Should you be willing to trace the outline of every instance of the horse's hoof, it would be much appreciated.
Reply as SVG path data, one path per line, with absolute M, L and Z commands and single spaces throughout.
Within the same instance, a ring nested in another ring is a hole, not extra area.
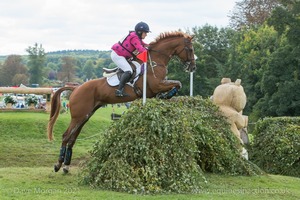
M 63 170 L 64 174 L 70 173 L 69 172 L 69 168 L 70 167 L 67 166 L 63 167 Z
M 67 169 L 63 168 L 64 175 L 65 174 L 66 174 L 70 171 Z
M 60 169 L 61 168 L 56 165 L 54 165 L 54 171 L 57 172 L 60 170 Z

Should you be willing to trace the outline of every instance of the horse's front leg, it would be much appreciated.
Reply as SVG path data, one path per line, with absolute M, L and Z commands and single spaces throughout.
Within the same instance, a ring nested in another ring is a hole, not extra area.
M 174 80 L 162 80 L 160 81 L 152 81 L 154 82 L 149 81 L 149 86 L 152 92 L 156 94 L 158 93 L 162 93 L 170 91 L 174 87 L 178 89 L 178 90 L 182 88 L 182 85 L 180 81 Z
M 156 92 L 154 93 L 157 93 L 157 97 L 161 99 L 169 99 L 176 95 L 178 92 L 182 87 L 182 85 L 180 81 L 174 80 L 164 80 L 159 83 L 157 88 L 158 88 Z
M 182 88 L 182 83 L 180 81 L 176 80 L 167 80 L 165 81 L 169 83 L 166 84 L 170 84 L 174 86 L 171 88 L 171 89 L 175 87 L 175 88 L 179 89 L 178 90 Z

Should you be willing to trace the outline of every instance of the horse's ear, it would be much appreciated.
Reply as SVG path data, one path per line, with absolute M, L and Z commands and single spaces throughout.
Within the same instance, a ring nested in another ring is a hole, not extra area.
M 189 38 L 189 40 L 192 41 L 194 39 L 195 35 L 196 34 L 191 35 L 190 33 Z

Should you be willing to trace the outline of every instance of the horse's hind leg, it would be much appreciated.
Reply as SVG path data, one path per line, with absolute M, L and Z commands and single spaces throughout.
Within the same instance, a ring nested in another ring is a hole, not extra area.
M 72 149 L 80 132 L 82 128 L 82 126 L 78 128 L 75 132 L 71 134 L 67 144 L 64 160 L 64 165 L 63 169 L 64 173 L 68 173 L 69 171 L 69 167 L 71 163 L 72 157 Z
M 62 138 L 62 142 L 59 155 L 58 162 L 58 163 L 54 165 L 54 171 L 57 172 L 59 171 L 61 167 L 63 162 L 64 162 L 67 148 L 66 149 L 67 144 L 67 140 L 64 139 L 65 137 L 66 139 L 69 134 L 68 133 L 68 128 L 64 134 L 63 134 Z
M 72 157 L 72 149 L 80 132 L 82 128 L 89 119 L 99 107 L 95 107 L 88 115 L 84 115 L 84 117 L 76 118 L 72 118 L 71 122 L 68 129 L 67 130 L 63 135 L 62 143 L 59 157 L 58 162 L 54 167 L 55 172 L 57 172 L 61 167 L 64 162 L 65 167 L 63 169 L 64 173 L 68 173 L 69 169 L 69 165 L 70 165 Z

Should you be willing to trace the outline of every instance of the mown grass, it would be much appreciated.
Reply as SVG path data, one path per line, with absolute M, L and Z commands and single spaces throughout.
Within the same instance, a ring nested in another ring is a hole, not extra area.
M 126 199 L 131 200 L 141 199 L 146 200 L 152 200 L 156 199 L 160 200 L 181 199 L 241 199 L 245 200 L 278 199 L 299 199 L 300 196 L 299 187 L 300 180 L 297 178 L 274 175 L 249 177 L 224 176 L 211 174 L 207 175 L 208 179 L 207 186 L 198 194 L 184 194 L 152 195 L 137 195 L 92 189 L 87 186 L 78 185 L 77 178 L 78 167 L 72 168 L 72 173 L 65 175 L 53 172 L 51 167 L 11 167 L 9 168 L 0 168 L 0 179 L 1 199 L 5 200 L 12 199 L 59 199 L 63 198 L 72 199 L 103 199 L 122 200 Z
M 244 176 L 228 176 L 211 174 L 207 174 L 207 184 L 200 194 L 181 194 L 157 195 L 153 196 L 147 195 L 136 195 L 99 190 L 78 184 L 78 163 L 86 160 L 89 156 L 88 151 L 91 150 L 95 141 L 99 139 L 104 130 L 108 127 L 111 122 L 110 117 L 112 110 L 111 105 L 106 108 L 99 109 L 91 119 L 87 123 L 79 137 L 74 147 L 72 167 L 70 174 L 65 175 L 61 172 L 57 173 L 53 172 L 53 165 L 56 161 L 58 156 L 62 134 L 68 126 L 70 116 L 67 114 L 60 115 L 54 130 L 55 141 L 48 142 L 46 134 L 46 127 L 49 115 L 45 113 L 0 113 L 0 199 L 60 199 L 64 198 L 71 199 L 127 199 L 131 200 L 136 199 L 159 199 L 163 200 L 176 199 L 241 199 L 245 200 L 249 199 L 300 199 L 300 179 L 293 177 L 273 175 L 257 176 L 250 177 Z M 123 112 L 126 108 L 115 108 L 117 113 Z
M 38 113 L 12 112 L 4 113 L 0 113 L 0 125 L 1 129 L 0 131 L 1 139 L 0 143 L 1 147 L 0 158 L 4 161 L 0 163 L 0 167 L 15 166 L 23 167 L 42 166 L 49 166 L 49 163 L 54 163 L 57 159 L 61 142 L 62 135 L 67 128 L 70 120 L 70 115 L 65 113 L 60 115 L 55 125 L 54 134 L 55 139 L 52 143 L 47 140 L 46 130 L 49 114 L 45 113 Z M 84 127 L 74 147 L 74 159 L 75 163 L 78 159 L 82 159 L 87 155 L 87 151 L 91 149 L 95 140 L 99 139 L 103 131 L 108 127 L 110 121 L 110 114 L 112 110 L 111 106 L 103 109 L 99 109 L 91 119 L 87 123 Z

